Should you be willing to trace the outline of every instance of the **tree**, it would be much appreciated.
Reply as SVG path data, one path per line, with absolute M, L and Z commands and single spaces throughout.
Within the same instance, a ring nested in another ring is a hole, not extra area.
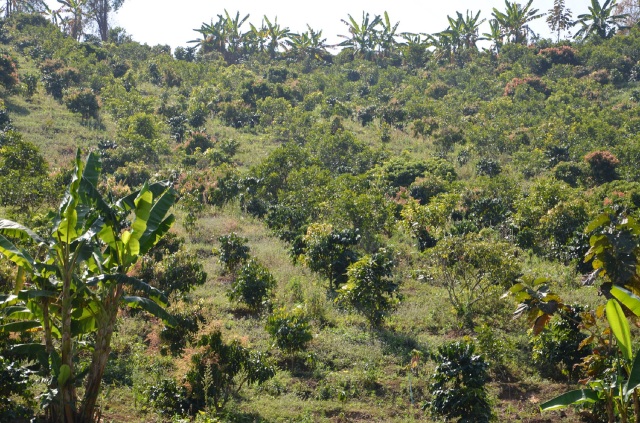
M 616 0 L 605 0 L 604 4 L 600 5 L 599 0 L 591 0 L 591 6 L 589 6 L 589 13 L 579 15 L 577 20 L 573 25 L 583 25 L 576 33 L 574 37 L 578 39 L 585 39 L 591 36 L 596 36 L 602 39 L 611 38 L 617 32 L 623 29 L 627 29 L 624 22 L 628 16 L 624 14 L 615 14 L 616 8 Z
M 329 280 L 329 289 L 334 289 L 334 281 L 336 286 L 346 281 L 346 272 L 349 265 L 357 260 L 357 255 L 350 247 L 356 245 L 360 237 L 355 230 L 345 230 L 341 231 L 334 229 L 332 225 L 315 223 L 308 226 L 306 235 L 303 237 L 304 247 L 303 261 L 312 271 L 317 272 Z
M 278 48 L 285 45 L 287 40 L 292 34 L 288 27 L 283 28 L 277 23 L 277 16 L 273 23 L 264 15 L 264 21 L 266 24 L 265 29 L 265 33 L 267 40 L 267 50 L 271 58 L 275 58 Z
M 637 24 L 640 20 L 640 2 L 637 0 L 622 0 L 616 5 L 615 14 L 620 15 L 625 15 L 627 16 L 624 22 L 625 26 L 630 28 Z
M 94 20 L 97 26 L 100 39 L 104 42 L 108 41 L 109 35 L 109 16 L 111 12 L 116 12 L 123 4 L 125 0 L 87 0 L 86 5 L 85 3 L 87 17 Z
M 366 256 L 349 266 L 347 270 L 347 283 L 338 290 L 338 296 L 336 300 L 348 308 L 352 309 L 365 316 L 373 328 L 380 326 L 387 314 L 394 308 L 398 301 L 398 285 L 390 279 L 394 262 L 387 250 L 381 250 L 374 254 Z
M 326 49 L 328 46 L 326 43 L 326 38 L 322 38 L 322 30 L 318 31 L 313 30 L 308 24 L 307 27 L 307 31 L 300 34 L 291 34 L 289 39 L 285 40 L 290 49 L 291 53 L 295 56 L 302 57 L 320 58 L 326 54 Z
M 6 0 L 4 10 L 6 18 L 16 13 L 28 13 L 41 12 L 46 10 L 47 6 L 44 0 Z
M 438 364 L 432 376 L 432 382 L 429 389 L 432 394 L 432 400 L 423 404 L 423 409 L 429 409 L 434 416 L 442 416 L 448 420 L 460 418 L 459 422 L 478 423 L 492 421 L 492 411 L 485 386 L 489 378 L 487 370 L 488 366 L 483 357 L 475 354 L 475 345 L 471 343 L 456 342 L 439 346 L 437 352 L 432 355 L 432 359 Z
M 348 20 L 341 20 L 348 28 L 349 35 L 338 35 L 346 40 L 337 45 L 343 47 L 348 47 L 352 49 L 355 56 L 362 57 L 370 60 L 377 44 L 377 26 L 381 24 L 382 20 L 380 16 L 376 14 L 372 20 L 368 13 L 363 12 L 362 21 L 359 25 L 349 13 Z
M 247 42 L 247 37 L 250 32 L 244 33 L 241 30 L 242 25 L 246 22 L 250 15 L 248 14 L 241 18 L 238 11 L 233 18 L 225 8 L 224 15 L 218 15 L 218 21 L 214 23 L 212 19 L 210 24 L 203 23 L 199 29 L 193 30 L 202 34 L 203 39 L 188 41 L 191 43 L 199 43 L 203 53 L 209 53 L 215 51 L 221 54 L 227 63 L 231 64 L 237 62 L 241 55 L 243 45 Z
M 216 411 L 222 411 L 232 394 L 237 394 L 244 385 L 255 384 L 259 385 L 267 381 L 275 375 L 275 368 L 269 362 L 266 354 L 253 351 L 241 345 L 237 339 L 227 343 L 223 342 L 220 330 L 216 330 L 209 335 L 203 335 L 196 345 L 204 349 L 191 357 L 192 365 L 186 377 L 191 387 L 191 397 L 198 408 L 207 407 L 212 404 Z
M 91 153 L 84 164 L 77 153 L 73 177 L 58 211 L 52 218 L 53 226 L 47 236 L 41 237 L 29 229 L 12 221 L 0 219 L 0 252 L 18 267 L 13 294 L 0 296 L 0 305 L 9 324 L 1 326 L 3 332 L 20 332 L 37 329 L 42 333 L 43 343 L 24 344 L 13 349 L 12 354 L 30 353 L 39 358 L 51 382 L 44 396 L 44 403 L 52 420 L 66 423 L 96 421 L 95 406 L 110 350 L 110 344 L 118 312 L 122 305 L 143 309 L 161 318 L 170 325 L 174 319 L 161 307 L 168 302 L 163 294 L 146 283 L 127 274 L 139 257 L 149 251 L 170 228 L 175 219 L 167 213 L 176 198 L 173 191 L 167 183 L 145 184 L 142 189 L 111 204 L 97 191 L 101 165 L 96 154 Z M 84 348 L 92 358 L 87 369 L 84 396 L 81 402 L 77 399 L 76 384 L 84 377 L 75 366 L 78 355 Z M 30 240 L 38 244 L 37 254 L 33 255 L 26 248 L 18 248 L 11 240 L 26 242 Z M 147 297 L 129 295 L 129 291 L 144 293 Z
M 518 3 L 505 0 L 506 11 L 502 12 L 494 8 L 492 15 L 500 25 L 502 31 L 510 42 L 518 44 L 524 44 L 528 41 L 530 30 L 528 23 L 543 16 L 545 14 L 538 14 L 538 9 L 530 9 L 534 0 L 529 0 L 524 7 Z
M 382 28 L 376 35 L 379 52 L 383 57 L 389 57 L 395 48 L 397 44 L 396 39 L 399 22 L 392 24 L 391 23 L 388 13 L 385 11 L 383 15 L 383 19 L 381 18 L 380 24 Z
M 548 25 L 551 30 L 557 33 L 557 42 L 559 42 L 561 32 L 566 31 L 571 25 L 571 19 L 572 15 L 571 10 L 565 7 L 565 0 L 554 0 L 554 7 L 548 11 L 548 15 L 546 21 Z
M 265 328 L 275 341 L 276 346 L 287 354 L 289 354 L 306 349 L 307 343 L 311 341 L 313 338 L 309 325 L 309 321 L 302 307 L 298 306 L 289 312 L 283 307 L 276 310 L 268 317 Z
M 83 35 L 85 26 L 84 17 L 85 19 L 85 8 L 88 0 L 56 0 L 64 6 L 60 9 L 61 23 L 65 32 L 67 32 L 72 39 L 77 40 Z M 61 13 L 65 13 L 67 15 L 62 17 Z

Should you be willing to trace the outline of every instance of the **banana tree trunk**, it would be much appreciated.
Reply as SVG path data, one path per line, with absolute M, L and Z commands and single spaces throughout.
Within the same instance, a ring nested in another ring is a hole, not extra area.
M 96 404 L 100 390 L 102 379 L 110 352 L 110 346 L 118 310 L 118 306 L 122 293 L 122 287 L 117 287 L 113 293 L 105 306 L 105 311 L 99 317 L 97 323 L 96 343 L 93 354 L 80 415 L 80 423 L 92 423 L 96 421 L 95 416 L 95 412 Z
M 73 380 L 74 376 L 73 349 L 71 335 L 71 317 L 72 307 L 71 284 L 71 272 L 66 272 L 63 282 L 62 303 L 62 325 L 61 366 L 65 365 L 69 367 L 69 372 L 70 376 L 63 382 L 62 386 L 59 386 L 61 403 L 60 406 L 66 423 L 75 423 L 77 396 Z

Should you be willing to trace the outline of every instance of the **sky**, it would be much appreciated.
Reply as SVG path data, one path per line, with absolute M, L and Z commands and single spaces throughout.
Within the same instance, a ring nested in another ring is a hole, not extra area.
M 304 32 L 307 23 L 315 30 L 322 30 L 329 44 L 337 44 L 341 39 L 336 35 L 347 34 L 347 26 L 340 21 L 351 14 L 357 22 L 361 21 L 363 11 L 381 15 L 387 10 L 392 23 L 400 22 L 398 32 L 435 33 L 447 29 L 447 15 L 455 16 L 457 10 L 465 15 L 466 10 L 482 11 L 481 18 L 490 19 L 493 7 L 501 11 L 505 9 L 504 0 L 459 0 L 441 1 L 423 0 L 419 1 L 393 0 L 360 0 L 282 1 L 236 0 L 232 1 L 212 0 L 125 0 L 123 7 L 113 16 L 112 25 L 124 27 L 135 41 L 151 45 L 167 44 L 173 47 L 189 45 L 188 41 L 201 37 L 195 30 L 204 22 L 209 23 L 226 9 L 233 16 L 238 10 L 242 17 L 250 13 L 248 21 L 259 27 L 264 14 L 272 21 L 276 16 L 280 25 L 296 32 Z M 586 13 L 591 0 L 565 0 L 565 4 L 573 13 L 574 18 L 579 14 Z M 544 18 L 532 22 L 532 29 L 544 37 L 552 37 Z M 553 5 L 553 0 L 534 0 L 532 7 L 546 13 Z M 488 32 L 488 23 L 481 26 L 481 32 Z M 528 0 L 520 0 L 523 5 Z

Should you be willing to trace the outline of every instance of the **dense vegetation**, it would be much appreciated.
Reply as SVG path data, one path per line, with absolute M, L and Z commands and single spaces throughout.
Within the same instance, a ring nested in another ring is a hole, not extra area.
M 531 1 L 492 11 L 489 33 L 481 35 L 482 13 L 455 14 L 446 30 L 435 34 L 402 34 L 387 14 L 346 18 L 341 52 L 330 53 L 320 30 L 296 34 L 265 16 L 257 27 L 244 15 L 225 12 L 196 31 L 201 37 L 189 47 L 142 46 L 116 27 L 82 39 L 87 30 L 72 17 L 96 17 L 99 4 L 116 10 L 123 2 L 68 2 L 48 16 L 17 12 L 45 10 L 39 2 L 13 2 L 0 26 L 0 254 L 0 421 L 28 421 L 32 416 L 53 421 L 411 421 L 415 420 L 520 421 L 559 417 L 558 409 L 575 402 L 580 408 L 561 411 L 569 421 L 630 421 L 639 416 L 640 361 L 635 323 L 640 312 L 640 135 L 640 30 L 633 19 L 633 2 L 592 1 L 589 13 L 572 18 L 560 0 L 546 16 L 557 40 L 535 38 L 527 24 L 542 15 Z M 574 40 L 561 39 L 569 31 L 576 32 Z

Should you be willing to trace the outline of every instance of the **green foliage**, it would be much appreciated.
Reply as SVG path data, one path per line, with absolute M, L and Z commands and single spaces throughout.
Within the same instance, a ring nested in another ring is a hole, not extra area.
M 584 157 L 585 162 L 590 166 L 590 175 L 596 184 L 600 184 L 612 181 L 617 179 L 616 167 L 618 166 L 620 162 L 617 157 L 608 151 L 595 151 L 588 154 Z
M 78 150 L 75 171 L 59 210 L 51 216 L 53 225 L 43 239 L 26 227 L 7 220 L 0 220 L 0 252 L 18 267 L 14 294 L 0 296 L 0 305 L 4 314 L 13 323 L 2 327 L 2 332 L 26 332 L 38 327 L 42 334 L 42 343 L 25 344 L 22 350 L 44 363 L 43 376 L 53 378 L 45 394 L 52 400 L 46 406 L 51 414 L 91 419 L 94 413 L 99 390 L 109 352 L 109 346 L 117 314 L 122 304 L 145 310 L 163 319 L 169 324 L 174 322 L 162 306 L 166 304 L 166 298 L 160 291 L 127 274 L 130 269 L 170 228 L 174 220 L 173 216 L 167 214 L 175 198 L 171 189 L 165 184 L 144 185 L 142 189 L 112 204 L 108 203 L 96 189 L 100 174 L 100 163 L 96 154 L 90 154 L 86 162 L 82 162 Z M 74 361 L 86 346 L 85 337 L 93 337 L 93 345 L 83 401 L 78 401 L 73 383 L 82 377 Z M 43 252 L 34 258 L 24 249 L 19 249 L 9 239 L 26 242 L 30 239 L 40 244 Z M 142 297 L 124 291 L 126 286 L 146 296 Z M 54 346 L 53 336 L 59 337 L 62 341 Z M 26 274 L 30 277 L 31 285 L 24 284 Z M 52 357 L 50 367 L 47 357 Z
M 214 254 L 217 255 L 220 263 L 226 272 L 233 274 L 237 272 L 238 268 L 250 258 L 249 252 L 249 248 L 246 244 L 248 239 L 239 236 L 233 232 L 227 235 L 224 235 L 218 238 L 218 242 L 220 242 L 220 249 L 214 250 Z
M 302 239 L 304 245 L 303 250 L 302 261 L 313 271 L 319 273 L 329 281 L 329 289 L 339 286 L 347 280 L 346 272 L 349 265 L 357 260 L 357 253 L 351 249 L 359 241 L 359 236 L 356 231 L 348 230 L 335 230 L 332 225 L 315 223 L 308 226 L 306 235 Z
M 179 295 L 185 295 L 197 287 L 203 285 L 207 279 L 207 273 L 203 270 L 203 266 L 194 253 L 182 249 L 177 252 L 165 255 L 161 262 L 154 264 L 153 278 L 147 281 L 167 295 L 175 293 Z
M 30 391 L 34 381 L 29 378 L 34 372 L 19 362 L 0 356 L 0 422 L 7 423 L 31 418 L 32 412 L 30 409 L 16 402 L 15 399 L 17 397 L 29 400 L 33 395 Z
M 449 300 L 459 316 L 464 319 L 467 324 L 471 324 L 475 314 L 483 312 L 482 301 L 513 285 L 520 275 L 521 267 L 517 260 L 518 250 L 506 242 L 482 238 L 475 234 L 468 234 L 462 237 L 452 237 L 443 239 L 433 248 L 426 252 L 426 257 L 432 265 L 430 276 L 435 283 L 441 285 L 446 289 Z
M 176 324 L 175 326 L 165 326 L 160 333 L 160 338 L 166 346 L 169 353 L 174 357 L 182 355 L 187 345 L 193 343 L 200 327 L 205 321 L 201 306 L 173 314 Z
M 437 366 L 431 378 L 432 382 L 429 388 L 432 396 L 431 400 L 425 403 L 423 408 L 430 410 L 434 416 L 443 417 L 447 419 L 456 419 L 460 422 L 488 422 L 494 418 L 485 385 L 488 380 L 487 365 L 482 357 L 475 354 L 475 347 L 474 343 L 455 342 L 441 345 L 436 352 L 431 355 Z
M 8 54 L 3 51 L 0 55 L 0 84 L 6 89 L 10 89 L 16 86 L 20 83 L 19 77 L 17 71 L 17 67 L 15 59 Z
M 55 194 L 51 193 L 52 185 L 48 173 L 48 164 L 36 146 L 29 142 L 24 140 L 19 133 L 10 130 L 0 133 L 0 204 L 5 207 L 13 208 L 22 214 L 30 211 L 34 211 L 39 207 L 55 198 Z
M 257 310 L 262 307 L 277 284 L 275 279 L 267 269 L 255 259 L 250 258 L 241 265 L 237 271 L 237 275 L 232 282 L 231 288 L 227 294 L 230 300 L 244 303 L 252 310 Z
M 284 307 L 276 309 L 268 316 L 265 328 L 274 340 L 277 347 L 286 353 L 289 354 L 306 349 L 307 345 L 313 338 L 307 317 L 304 310 L 301 306 L 297 306 L 293 310 L 289 311 Z
M 91 89 L 73 89 L 67 91 L 64 96 L 63 101 L 70 111 L 81 114 L 83 120 L 87 120 L 91 118 L 97 119 L 99 110 L 101 106 L 99 99 Z
M 584 311 L 584 307 L 575 305 L 569 306 L 566 311 L 560 311 L 542 331 L 531 339 L 532 353 L 532 361 L 543 376 L 558 380 L 562 374 L 570 380 L 575 378 L 574 367 L 581 362 L 587 356 L 591 354 L 591 348 L 581 344 L 588 337 L 580 331 L 581 318 L 580 314 Z
M 198 342 L 198 346 L 203 347 L 203 351 L 195 354 L 191 358 L 191 366 L 185 378 L 191 387 L 190 398 L 196 410 L 212 406 L 217 411 L 222 410 L 232 395 L 238 393 L 243 385 L 261 384 L 272 378 L 275 374 L 275 368 L 269 363 L 267 354 L 255 352 L 243 346 L 236 340 L 226 343 L 222 339 L 221 331 L 216 331 L 208 335 L 203 335 Z
M 373 327 L 377 327 L 381 325 L 384 319 L 395 307 L 398 302 L 398 285 L 391 280 L 394 263 L 390 253 L 384 249 L 372 255 L 368 255 L 353 263 L 347 268 L 347 282 L 337 292 L 336 301 L 350 309 L 364 315 Z
M 152 407 L 157 410 L 162 414 L 167 416 L 186 415 L 190 412 L 189 408 L 191 404 L 188 395 L 188 391 L 186 387 L 178 384 L 175 379 L 169 378 L 164 378 L 156 383 L 147 385 L 144 390 L 143 394 L 146 402 Z

